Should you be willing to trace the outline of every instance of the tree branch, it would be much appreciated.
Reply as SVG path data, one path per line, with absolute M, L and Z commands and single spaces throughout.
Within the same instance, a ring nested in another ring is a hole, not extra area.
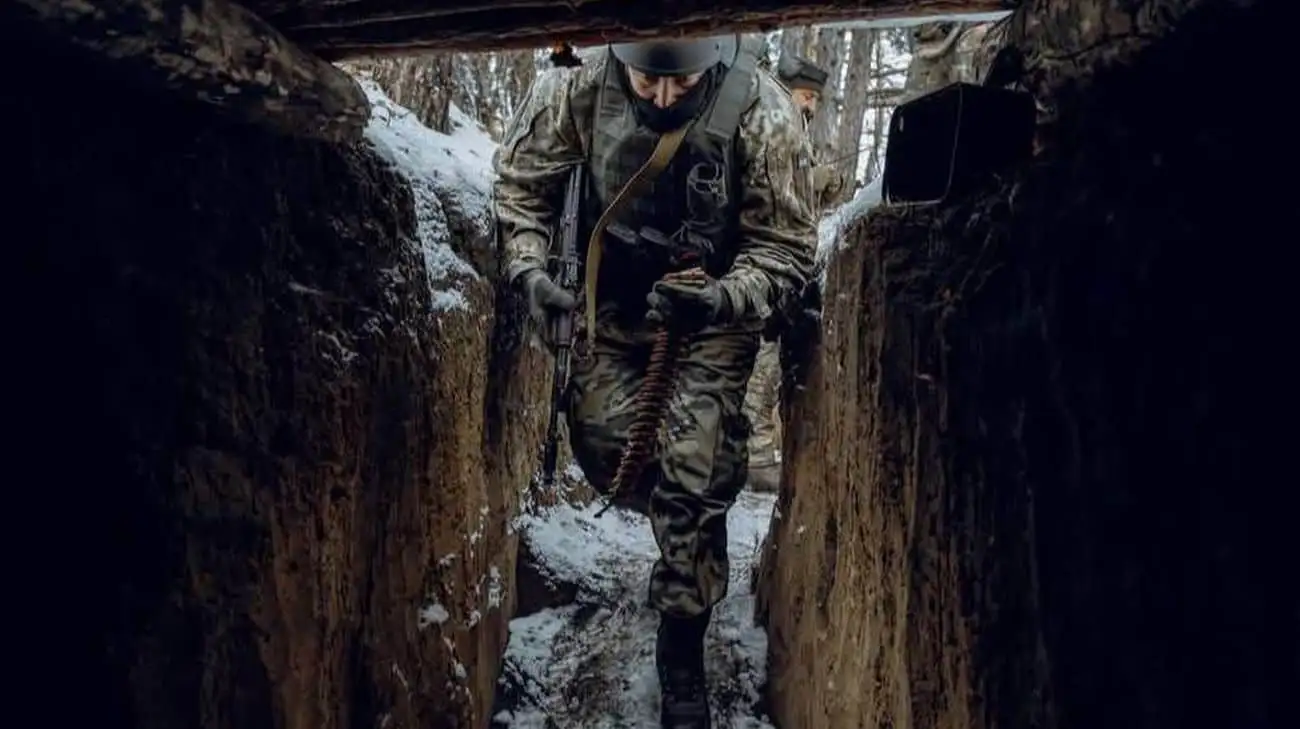
M 903 88 L 878 88 L 867 91 L 867 107 L 892 107 L 897 106 L 904 96 L 907 91 Z

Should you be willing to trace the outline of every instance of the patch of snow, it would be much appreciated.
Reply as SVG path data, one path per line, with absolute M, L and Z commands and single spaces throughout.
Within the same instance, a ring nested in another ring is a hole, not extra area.
M 883 173 L 858 190 L 854 197 L 822 218 L 819 224 L 817 249 L 815 256 L 815 266 L 820 275 L 823 290 L 825 286 L 825 273 L 832 257 L 838 249 L 846 232 L 882 202 Z
M 449 212 L 469 223 L 475 236 L 487 240 L 490 236 L 490 198 L 493 175 L 491 161 L 496 145 L 482 128 L 453 105 L 449 114 L 450 134 L 442 134 L 426 127 L 407 109 L 393 102 L 372 79 L 358 78 L 372 106 L 372 113 L 364 134 L 371 146 L 409 182 L 414 199 L 419 247 L 428 271 L 430 290 L 430 306 L 433 311 L 468 310 L 468 302 L 461 288 L 464 281 L 478 279 L 479 275 L 450 245 L 452 234 Z
M 496 565 L 492 565 L 489 570 L 488 607 L 494 609 L 500 607 L 502 602 L 504 590 L 500 571 Z
M 542 729 L 555 726 L 601 729 L 657 729 L 659 692 L 654 659 L 654 643 L 658 617 L 646 604 L 646 583 L 658 552 L 647 518 L 614 510 L 597 519 L 600 502 L 583 507 L 561 504 L 523 518 L 521 526 L 541 566 L 558 580 L 578 586 L 577 603 L 513 619 L 502 679 L 502 696 L 514 697 L 515 708 L 498 712 L 492 724 L 499 729 Z M 754 597 L 749 586 L 751 570 L 770 522 L 776 496 L 743 492 L 728 516 L 730 571 L 729 595 L 717 606 L 705 645 L 714 725 L 720 729 L 772 729 L 770 721 L 754 714 L 766 676 L 767 637 L 764 630 L 753 623 Z
M 466 535 L 466 542 L 471 546 L 475 545 L 484 535 L 487 524 L 487 515 L 490 511 L 488 507 L 484 506 L 479 511 L 479 515 L 476 528 L 471 532 Z
M 576 481 L 584 481 L 586 477 L 580 465 L 575 461 L 568 464 L 565 469 L 565 474 L 567 478 Z
M 638 515 L 612 509 L 599 519 L 593 516 L 604 504 L 600 502 L 582 508 L 561 504 L 521 518 L 521 528 L 538 558 L 552 577 L 562 581 L 577 584 L 587 593 L 579 599 L 599 600 L 605 598 L 631 597 L 629 591 L 642 591 L 645 576 L 637 573 L 637 556 L 645 557 L 652 563 L 659 553 L 647 519 Z
M 438 603 L 432 603 L 421 608 L 418 617 L 418 627 L 422 630 L 434 624 L 443 624 L 450 618 L 450 614 L 445 607 Z

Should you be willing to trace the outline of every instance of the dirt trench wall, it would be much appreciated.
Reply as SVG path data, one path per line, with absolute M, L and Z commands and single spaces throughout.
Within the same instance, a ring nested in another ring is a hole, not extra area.
M 74 605 L 79 616 L 43 633 L 67 650 L 45 652 L 75 684 L 76 709 L 96 715 L 98 725 L 162 729 L 485 728 L 513 604 L 516 540 L 507 527 L 540 440 L 540 414 L 520 405 L 541 399 L 540 359 L 503 322 L 514 321 L 499 303 L 486 240 L 456 242 L 480 270 L 460 283 L 466 309 L 432 311 L 429 274 L 416 239 L 412 192 L 404 179 L 367 147 L 340 149 L 216 123 L 210 112 L 123 89 L 77 58 L 52 55 L 49 43 L 3 34 L 5 66 L 16 70 L 1 93 L 11 131 L 5 156 L 13 225 L 5 239 L 14 260 L 9 291 L 22 305 L 9 332 L 19 389 L 7 404 L 20 456 L 13 471 L 31 474 L 26 514 L 45 523 L 29 605 L 36 612 Z
M 810 355 L 805 383 L 786 403 L 786 475 L 760 578 L 769 637 L 773 711 L 787 729 L 975 729 L 1228 726 L 1255 729 L 1295 725 L 1299 605 L 1290 583 L 1288 484 L 1294 482 L 1288 440 L 1295 362 L 1288 339 L 1292 267 L 1282 263 L 1279 234 L 1294 228 L 1279 152 L 1294 132 L 1261 101 L 1289 83 L 1273 64 L 1287 33 L 1276 2 L 1241 11 L 1226 3 L 1207 3 L 1126 66 L 1098 74 L 1092 86 L 1066 85 L 1052 100 L 1060 122 L 1043 132 L 1044 150 L 1031 169 L 987 192 L 935 210 L 881 210 L 850 230 L 829 268 L 821 343 Z M 1233 88 L 1230 101 L 1209 90 Z

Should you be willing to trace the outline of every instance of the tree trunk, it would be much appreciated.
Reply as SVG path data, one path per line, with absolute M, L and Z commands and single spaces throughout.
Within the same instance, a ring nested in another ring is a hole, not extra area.
M 488 70 L 482 60 L 484 56 L 480 54 L 463 53 L 447 54 L 453 57 L 453 101 L 458 107 L 472 118 L 479 119 L 483 117 L 483 106 L 488 101 L 480 92 L 481 86 L 487 83 Z
M 781 55 L 791 54 L 799 56 L 806 56 L 809 36 L 811 35 L 809 26 L 783 28 L 781 32 L 780 41 Z
M 872 111 L 871 139 L 865 173 L 865 180 L 873 180 L 882 172 L 884 144 L 887 137 L 887 109 L 882 105 L 875 105 Z M 874 50 L 874 65 L 878 68 L 883 65 L 885 37 L 878 37 Z M 874 80 L 878 87 L 886 84 L 886 79 L 882 77 Z
M 470 118 L 480 123 L 494 139 L 499 139 L 505 123 L 531 83 L 537 69 L 533 51 L 513 51 L 500 53 L 435 53 L 401 59 L 385 58 L 343 63 L 344 67 L 370 75 L 394 101 L 412 110 L 425 125 L 444 133 L 452 132 L 449 116 L 450 107 L 453 103 Z
M 845 80 L 842 106 L 835 153 L 837 170 L 846 182 L 842 196 L 852 195 L 861 153 L 863 131 L 868 107 L 870 80 L 876 71 L 875 56 L 877 31 L 861 29 L 851 33 L 848 72 Z
M 817 31 L 812 60 L 830 74 L 823 92 L 823 100 L 810 126 L 810 130 L 815 148 L 823 158 L 830 158 L 833 154 L 840 115 L 839 105 L 842 87 L 841 83 L 847 30 L 835 28 L 823 28 Z
M 512 116 L 516 108 L 531 85 L 536 74 L 537 64 L 535 53 L 531 51 L 518 51 L 504 54 L 508 56 L 507 101 L 503 106 L 504 117 L 508 118 Z
M 393 101 L 411 110 L 424 125 L 436 131 L 447 133 L 449 129 L 448 115 L 453 89 L 452 81 L 454 68 L 452 54 L 439 53 L 407 58 L 383 58 L 347 64 L 350 68 L 369 74 Z

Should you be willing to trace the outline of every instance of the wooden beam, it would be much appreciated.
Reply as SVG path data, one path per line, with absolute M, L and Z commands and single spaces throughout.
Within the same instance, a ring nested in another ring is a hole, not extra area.
M 17 0 L 19 11 L 60 38 L 113 63 L 135 83 L 213 105 L 236 118 L 259 124 L 289 135 L 335 141 L 358 140 L 369 117 L 370 106 L 358 83 L 343 71 L 296 45 L 252 12 L 227 0 Z
M 1018 4 L 1018 0 L 442 0 L 247 0 L 290 38 L 332 60 L 363 56 L 410 54 L 432 50 L 495 50 L 545 47 L 561 39 L 580 46 L 661 35 L 686 36 L 731 31 L 766 31 L 785 26 L 858 20 L 978 14 L 1006 10 Z

